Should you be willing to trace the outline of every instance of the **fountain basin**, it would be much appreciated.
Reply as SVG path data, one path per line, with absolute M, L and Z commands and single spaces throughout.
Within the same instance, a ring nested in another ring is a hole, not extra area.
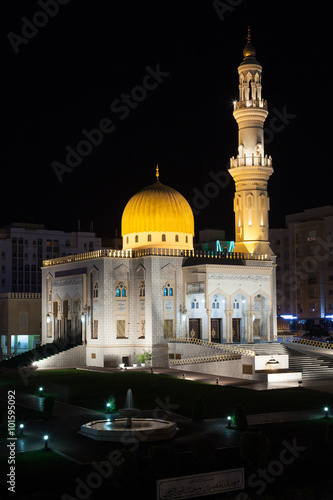
M 136 437 L 139 441 L 150 441 L 167 440 L 173 438 L 178 431 L 176 423 L 174 422 L 158 419 L 142 418 L 132 418 L 132 424 L 130 428 L 127 427 L 127 418 L 117 418 L 111 421 L 105 420 L 100 420 L 92 421 L 81 426 L 80 433 L 92 439 L 102 441 L 122 441 L 130 436 Z

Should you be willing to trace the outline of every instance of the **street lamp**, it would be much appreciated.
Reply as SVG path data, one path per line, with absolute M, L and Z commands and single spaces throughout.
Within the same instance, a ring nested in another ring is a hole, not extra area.
M 23 436 L 24 426 L 24 425 L 22 422 L 19 426 L 20 430 L 20 436 Z
M 329 409 L 326 405 L 324 408 L 325 415 L 324 413 L 324 418 L 327 419 L 330 417 L 328 415 Z
M 48 448 L 48 441 L 49 437 L 48 435 L 44 435 L 43 439 L 44 439 L 45 446 L 45 450 L 49 449 Z
M 232 418 L 229 414 L 227 417 L 228 424 L 227 427 L 229 430 L 231 427 L 231 422 Z
M 41 398 L 43 395 L 43 388 L 41 385 L 39 388 L 39 394 Z

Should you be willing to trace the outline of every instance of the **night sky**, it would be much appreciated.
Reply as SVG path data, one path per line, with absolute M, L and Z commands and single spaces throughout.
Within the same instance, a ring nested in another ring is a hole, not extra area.
M 232 115 L 232 101 L 238 98 L 238 65 L 242 62 L 248 24 L 251 29 L 258 60 L 263 67 L 263 98 L 268 100 L 268 110 L 265 153 L 272 156 L 274 171 L 268 187 L 271 200 L 270 227 L 283 227 L 284 215 L 331 203 L 331 127 L 328 118 L 331 87 L 331 34 L 329 2 L 319 1 L 311 4 L 297 1 L 231 0 L 216 2 L 205 0 L 136 1 L 66 0 L 53 1 L 1 0 L 1 46 L 2 66 L 1 195 L 0 226 L 15 222 L 42 223 L 49 229 L 76 230 L 77 220 L 81 220 L 81 230 L 88 230 L 91 220 L 98 235 L 111 237 L 120 226 L 122 212 L 130 197 L 145 186 L 155 182 L 155 166 L 159 164 L 161 182 L 176 189 L 184 195 L 194 209 L 196 232 L 206 227 L 225 229 L 229 239 L 234 239 L 233 182 L 226 172 L 230 156 L 237 156 L 237 124 Z M 74 166 L 71 171 L 54 172 L 54 161 L 66 166 L 67 151 L 77 150 L 79 144 L 85 156 L 69 156 Z M 87 147 L 85 134 L 102 125 L 104 131 L 94 135 L 95 145 Z M 212 172 L 221 177 L 223 186 L 212 185 Z

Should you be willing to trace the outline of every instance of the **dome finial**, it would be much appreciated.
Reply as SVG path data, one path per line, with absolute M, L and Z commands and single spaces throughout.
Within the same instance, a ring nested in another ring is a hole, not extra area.
M 158 183 L 159 181 L 159 168 L 157 163 L 156 170 L 156 177 Z
M 246 39 L 247 39 L 247 43 L 243 51 L 243 54 L 244 58 L 249 57 L 255 57 L 256 53 L 255 49 L 252 44 L 251 33 L 250 27 L 248 25 L 248 31 Z

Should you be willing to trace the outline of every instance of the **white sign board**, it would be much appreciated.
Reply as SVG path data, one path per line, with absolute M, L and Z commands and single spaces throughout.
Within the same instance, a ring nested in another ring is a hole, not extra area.
M 244 468 L 235 469 L 187 476 L 176 478 L 161 479 L 157 481 L 157 500 L 182 499 L 201 497 L 235 490 L 244 489 Z

